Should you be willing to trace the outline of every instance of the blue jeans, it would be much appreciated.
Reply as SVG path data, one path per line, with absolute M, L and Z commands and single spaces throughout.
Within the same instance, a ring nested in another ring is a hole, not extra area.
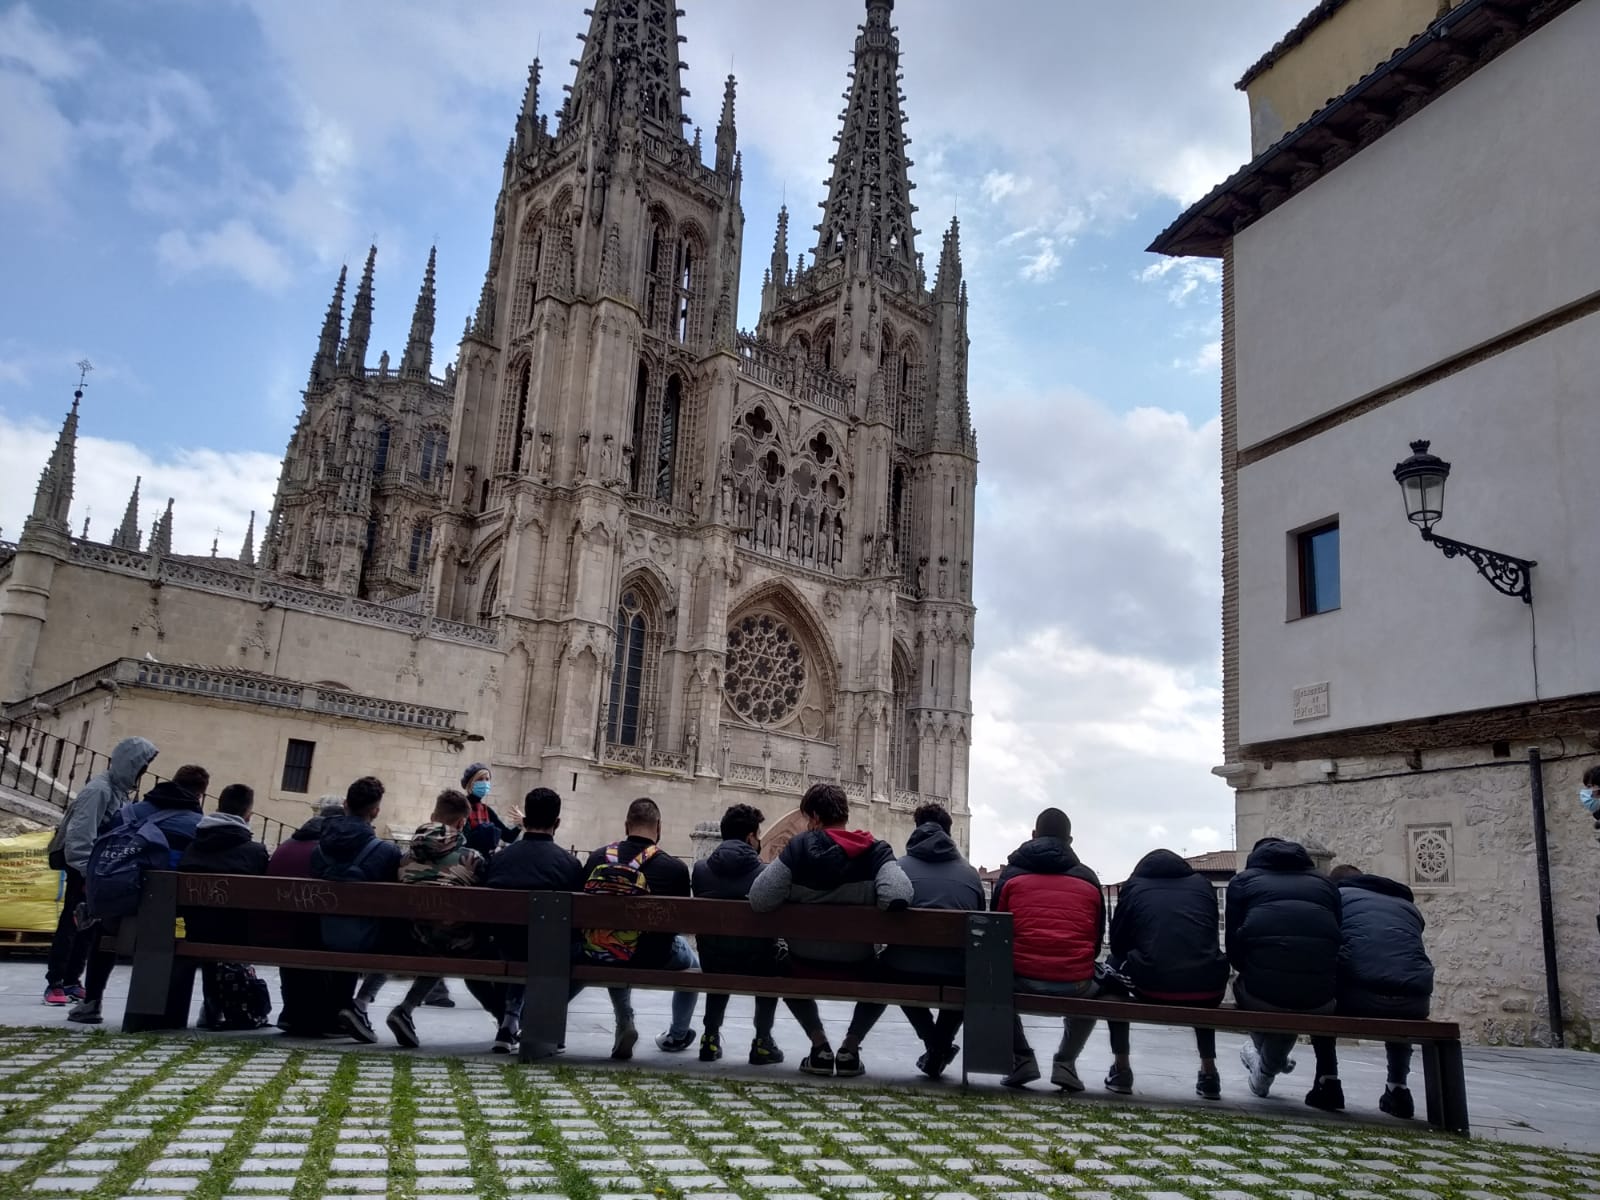
M 671 1022 L 669 1033 L 677 1038 L 689 1033 L 700 993 L 692 992 L 674 992 L 671 1004 Z M 700 966 L 698 957 L 686 938 L 678 934 L 673 940 L 668 957 L 657 969 L 673 971 L 697 970 Z M 631 987 L 608 987 L 608 990 L 618 1024 L 632 1019 Z M 583 985 L 574 985 L 568 999 L 583 991 Z
M 1251 1032 L 1249 1036 L 1258 1054 L 1261 1072 L 1270 1080 L 1283 1072 L 1298 1040 L 1297 1034 L 1261 1033 Z M 1237 1009 L 1267 1012 L 1301 1012 L 1319 1015 L 1333 1014 L 1336 1004 L 1332 1000 L 1322 1005 L 1304 1009 L 1287 1009 L 1261 1000 L 1251 995 L 1242 978 L 1236 978 L 1232 986 Z

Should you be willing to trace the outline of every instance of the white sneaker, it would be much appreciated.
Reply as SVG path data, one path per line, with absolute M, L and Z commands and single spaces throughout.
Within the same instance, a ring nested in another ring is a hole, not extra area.
M 1251 1092 L 1258 1097 L 1266 1098 L 1270 1091 L 1272 1080 L 1261 1068 L 1259 1053 L 1253 1043 L 1247 1040 L 1241 1047 L 1240 1054 L 1241 1061 L 1248 1073 L 1248 1085 Z

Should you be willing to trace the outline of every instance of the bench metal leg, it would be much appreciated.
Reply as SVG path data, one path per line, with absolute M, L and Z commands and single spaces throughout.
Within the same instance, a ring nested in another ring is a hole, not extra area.
M 528 949 L 519 1059 L 526 1064 L 555 1056 L 558 1045 L 564 1044 L 571 985 L 572 921 L 570 894 L 531 892 L 529 896 Z
M 964 1083 L 968 1073 L 1005 1075 L 1011 1070 L 1014 1005 L 1011 922 L 1008 916 L 972 912 L 967 919 L 965 1023 L 962 1066 Z
M 194 975 L 194 961 L 176 958 L 177 874 L 170 872 L 152 872 L 147 878 L 136 915 L 128 919 L 133 924 L 132 973 L 122 1029 L 128 1033 L 186 1028 Z
M 1459 1041 L 1427 1042 L 1422 1045 L 1428 1123 L 1452 1133 L 1470 1137 L 1470 1124 L 1461 1045 Z

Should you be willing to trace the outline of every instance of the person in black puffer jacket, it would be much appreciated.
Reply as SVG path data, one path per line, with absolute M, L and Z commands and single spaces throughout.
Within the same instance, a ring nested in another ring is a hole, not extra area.
M 269 859 L 267 848 L 255 839 L 249 824 L 253 809 L 254 790 L 243 784 L 233 784 L 221 789 L 216 811 L 200 818 L 194 839 L 177 862 L 177 871 L 245 875 L 266 875 Z M 252 943 L 249 912 L 217 908 L 192 907 L 179 910 L 184 921 L 186 941 L 244 946 Z M 202 1026 L 222 1020 L 224 1007 L 218 984 L 222 964 L 209 961 L 199 964 L 204 1005 Z
M 1219 945 L 1217 892 L 1212 883 L 1171 850 L 1159 849 L 1146 854 L 1120 889 L 1118 904 L 1110 922 L 1110 965 L 1132 983 L 1134 998 L 1163 1003 L 1215 1008 L 1223 1000 L 1230 971 Z M 1115 1062 L 1105 1082 L 1108 1090 L 1125 1094 L 1133 1090 L 1128 1023 L 1107 1022 Z M 1201 1064 L 1195 1091 L 1204 1098 L 1220 1099 L 1220 1080 L 1215 1061 L 1215 1030 L 1196 1028 L 1195 1035 Z
M 1354 866 L 1340 865 L 1329 873 L 1339 890 L 1342 912 L 1337 984 L 1337 1010 L 1340 1015 L 1397 1019 L 1425 1019 L 1429 1014 L 1435 973 L 1422 941 L 1425 922 L 1409 887 L 1392 879 L 1363 873 Z M 1409 1120 L 1414 1114 L 1414 1101 L 1407 1087 L 1412 1048 L 1408 1043 L 1386 1043 L 1387 1086 L 1379 1101 L 1381 1111 Z M 1336 1038 L 1312 1037 L 1319 1080 L 1306 1101 L 1327 1109 L 1343 1108 L 1342 1084 L 1338 1081 Z
M 1244 869 L 1228 885 L 1225 920 L 1226 949 L 1229 962 L 1239 973 L 1233 986 L 1236 1005 L 1242 1009 L 1326 1014 L 1334 1012 L 1341 911 L 1339 889 L 1326 877 L 1317 873 L 1310 856 L 1300 844 L 1268 836 L 1255 843 Z M 1252 1033 L 1241 1053 L 1253 1094 L 1265 1098 L 1275 1077 L 1286 1070 L 1296 1035 Z
M 720 820 L 721 843 L 705 858 L 693 864 L 692 889 L 696 897 L 727 900 L 747 900 L 752 885 L 762 870 L 760 828 L 765 818 L 761 810 L 746 804 L 732 805 Z M 697 939 L 703 971 L 770 976 L 784 973 L 788 952 L 777 939 L 703 935 Z M 755 997 L 754 1004 L 755 1037 L 748 1056 L 751 1065 L 771 1065 L 782 1062 L 784 1057 L 773 1036 L 777 997 Z M 726 994 L 707 994 L 699 1056 L 701 1061 L 718 1061 L 722 1056 L 720 1033 L 729 998 Z M 802 1023 L 820 1020 L 815 1000 L 788 1000 L 788 1005 Z
M 926 803 L 917 808 L 913 815 L 915 826 L 899 864 L 913 885 L 912 908 L 983 911 L 987 903 L 977 871 L 966 860 L 952 837 L 953 820 L 942 804 Z M 889 946 L 880 958 L 890 977 L 913 983 L 965 984 L 965 961 L 962 951 L 920 947 Z M 916 1062 L 920 1073 L 938 1079 L 960 1051 L 954 1040 L 964 1021 L 961 1008 L 941 1010 L 936 1019 L 927 1007 L 901 1007 L 926 1049 Z

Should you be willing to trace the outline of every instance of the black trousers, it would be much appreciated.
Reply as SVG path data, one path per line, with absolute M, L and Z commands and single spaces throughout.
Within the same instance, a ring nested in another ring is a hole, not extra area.
M 85 879 L 79 872 L 69 866 L 64 872 L 63 906 L 53 938 L 47 964 L 47 987 L 75 985 L 81 981 L 91 946 L 91 938 L 78 930 L 75 918 L 76 908 L 85 898 Z
M 1106 1021 L 1112 1054 L 1125 1057 L 1130 1051 L 1130 1026 L 1127 1022 Z M 1216 1059 L 1216 1030 L 1197 1028 L 1194 1030 L 1198 1056 L 1202 1059 Z M 1218 1008 L 1224 998 L 1223 993 L 1211 998 L 1196 1000 L 1170 1001 L 1187 1007 Z M 1165 1003 L 1169 1002 L 1135 995 L 1128 998 L 1137 1000 L 1145 999 L 1152 1003 Z

